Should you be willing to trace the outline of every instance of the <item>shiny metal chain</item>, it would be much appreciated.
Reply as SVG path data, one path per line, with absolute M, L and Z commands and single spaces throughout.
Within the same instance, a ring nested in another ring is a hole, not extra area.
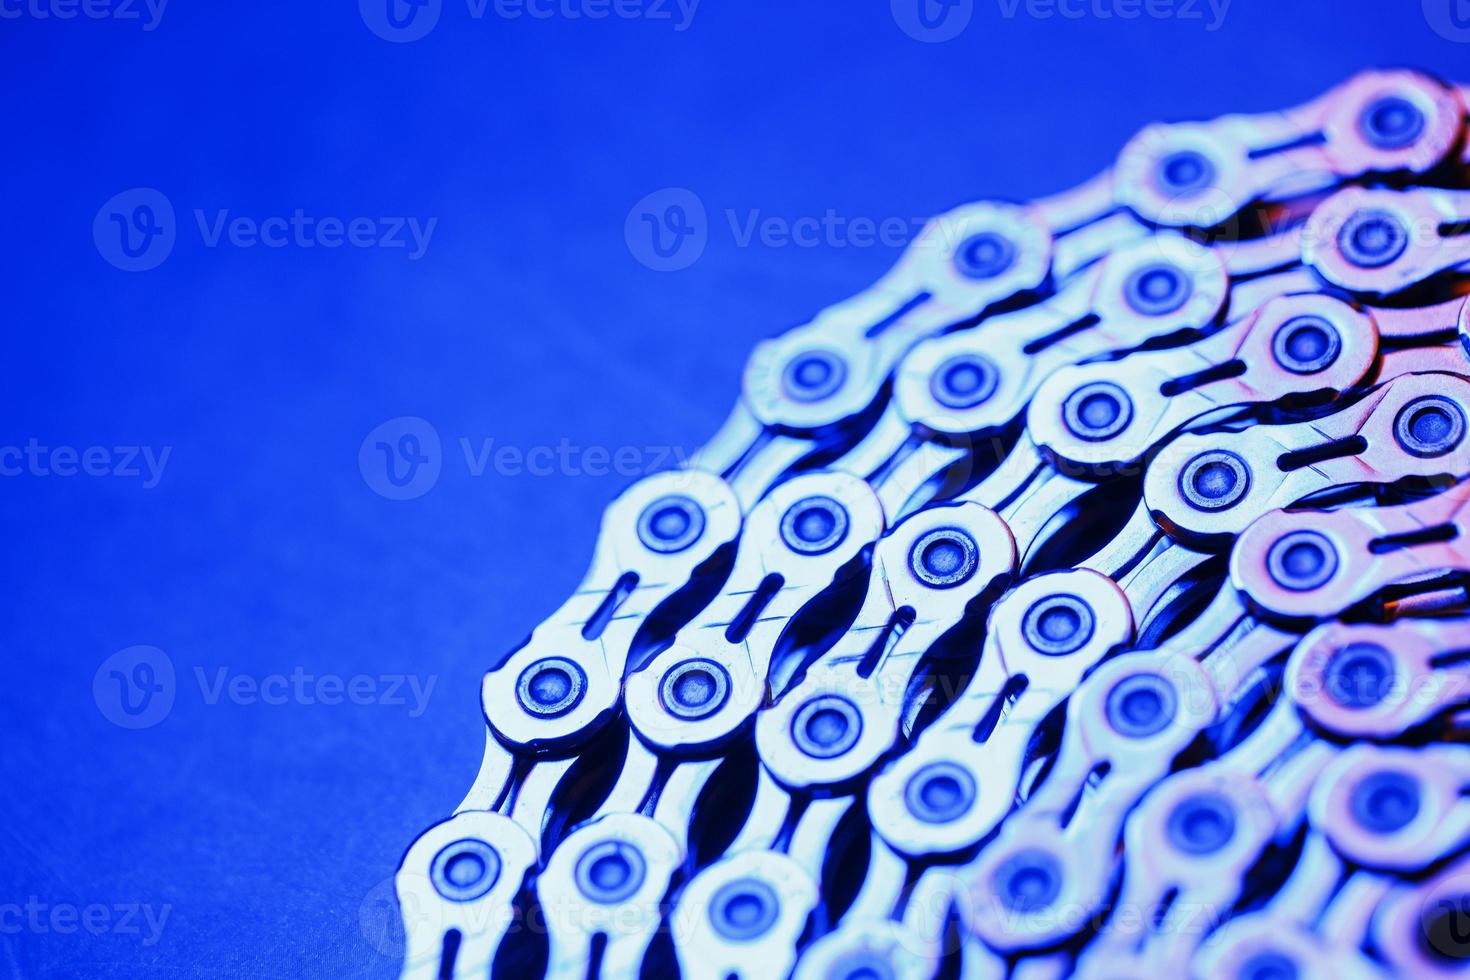
M 422 833 L 395 878 L 406 931 L 405 977 L 686 975 L 691 977 L 1326 976 L 1457 975 L 1470 965 L 1470 757 L 1461 716 L 1470 696 L 1470 92 L 1411 71 L 1368 71 L 1294 110 L 1143 129 L 1106 172 L 1073 191 L 1029 204 L 975 202 L 932 219 L 878 284 L 754 350 L 730 419 L 686 467 L 638 481 L 609 506 L 584 582 L 521 646 L 489 665 L 480 694 L 488 729 L 482 768 L 453 816 Z

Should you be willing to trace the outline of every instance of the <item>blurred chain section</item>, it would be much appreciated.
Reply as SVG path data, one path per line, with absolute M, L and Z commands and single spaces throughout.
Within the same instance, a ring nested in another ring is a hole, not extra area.
M 583 585 L 520 646 L 488 663 L 481 696 L 487 727 L 483 766 L 457 811 L 410 847 L 395 880 L 408 938 L 404 977 L 990 978 L 1095 977 L 1361 978 L 1470 975 L 1470 280 L 1470 89 L 1400 69 L 1365 72 L 1297 109 L 1145 128 L 1107 171 L 1075 190 L 1033 203 L 974 202 L 933 219 L 879 284 L 755 348 L 729 421 L 685 468 L 640 480 L 609 506 Z

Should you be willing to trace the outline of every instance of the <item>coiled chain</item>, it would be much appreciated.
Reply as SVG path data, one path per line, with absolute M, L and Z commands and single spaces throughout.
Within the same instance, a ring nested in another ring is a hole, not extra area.
M 1470 968 L 1470 757 L 1462 721 L 1470 701 L 1470 127 L 1470 92 L 1412 71 L 1368 71 L 1294 110 L 1143 129 L 1107 172 L 1074 191 L 1030 204 L 970 203 L 932 220 L 878 285 L 755 349 L 731 418 L 687 467 L 640 480 L 607 509 L 589 571 L 574 595 L 484 676 L 485 760 L 463 803 L 410 847 L 395 880 L 407 935 L 404 977 L 736 977 L 1362 977 L 1459 975 Z

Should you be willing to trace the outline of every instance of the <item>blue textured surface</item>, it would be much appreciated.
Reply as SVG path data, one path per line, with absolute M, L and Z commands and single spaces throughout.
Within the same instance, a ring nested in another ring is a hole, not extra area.
M 0 229 L 5 295 L 0 447 L 169 447 L 163 478 L 43 475 L 35 462 L 0 480 L 6 681 L 1 685 L 0 976 L 392 976 L 398 964 L 364 935 L 359 916 L 417 831 L 453 808 L 482 751 L 477 679 L 489 658 L 514 644 L 578 582 L 602 507 L 628 476 L 471 474 L 460 445 L 632 448 L 648 464 L 666 447 L 693 448 L 723 420 L 752 342 L 873 281 L 895 257 L 894 247 L 741 245 L 727 217 L 915 219 L 978 196 L 1032 197 L 1087 179 L 1145 122 L 1291 106 L 1367 66 L 1404 63 L 1467 76 L 1470 47 L 1441 37 L 1413 3 L 1234 1 L 1216 31 L 1205 0 L 1196 19 L 1033 18 L 1007 0 L 976 4 L 969 28 L 949 44 L 921 44 L 901 32 L 886 0 L 816 4 L 703 0 L 685 31 L 658 20 L 470 17 L 464 0 L 444 0 L 439 26 L 414 44 L 381 41 L 350 3 L 171 4 L 151 32 L 138 21 L 42 18 L 67 0 L 1 0 L 0 78 L 7 93 Z M 402 249 L 207 246 L 194 217 L 292 215 L 438 219 L 421 259 Z M 630 254 L 623 223 L 635 201 L 666 186 L 692 189 L 711 216 L 708 249 L 684 271 L 652 272 Z M 420 717 L 406 704 L 266 704 L 208 691 L 224 677 L 405 675 L 436 684 Z M 358 470 L 359 446 L 375 425 L 402 415 L 427 418 L 443 440 L 440 478 L 425 496 L 397 502 L 374 493 Z M 91 230 L 104 201 L 136 186 L 164 193 L 179 217 L 174 252 L 154 271 L 125 273 L 101 258 Z M 94 675 L 108 656 L 141 643 L 162 649 L 177 672 L 174 707 L 157 725 L 133 732 L 109 723 L 93 694 Z M 154 939 L 137 906 L 168 917 Z

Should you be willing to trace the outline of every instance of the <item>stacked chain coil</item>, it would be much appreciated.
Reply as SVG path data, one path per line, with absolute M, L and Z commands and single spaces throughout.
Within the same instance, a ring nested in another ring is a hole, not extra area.
M 930 977 L 1440 977 L 1470 972 L 1470 121 L 1470 90 L 1402 69 L 1365 72 L 1297 109 L 1143 129 L 1106 172 L 1076 190 L 1029 204 L 975 202 L 933 219 L 876 286 L 755 348 L 730 420 L 686 467 L 641 479 L 607 508 L 588 574 L 572 596 L 483 677 L 486 753 L 455 815 L 422 833 L 394 879 L 405 925 L 405 977 L 925 978 Z

